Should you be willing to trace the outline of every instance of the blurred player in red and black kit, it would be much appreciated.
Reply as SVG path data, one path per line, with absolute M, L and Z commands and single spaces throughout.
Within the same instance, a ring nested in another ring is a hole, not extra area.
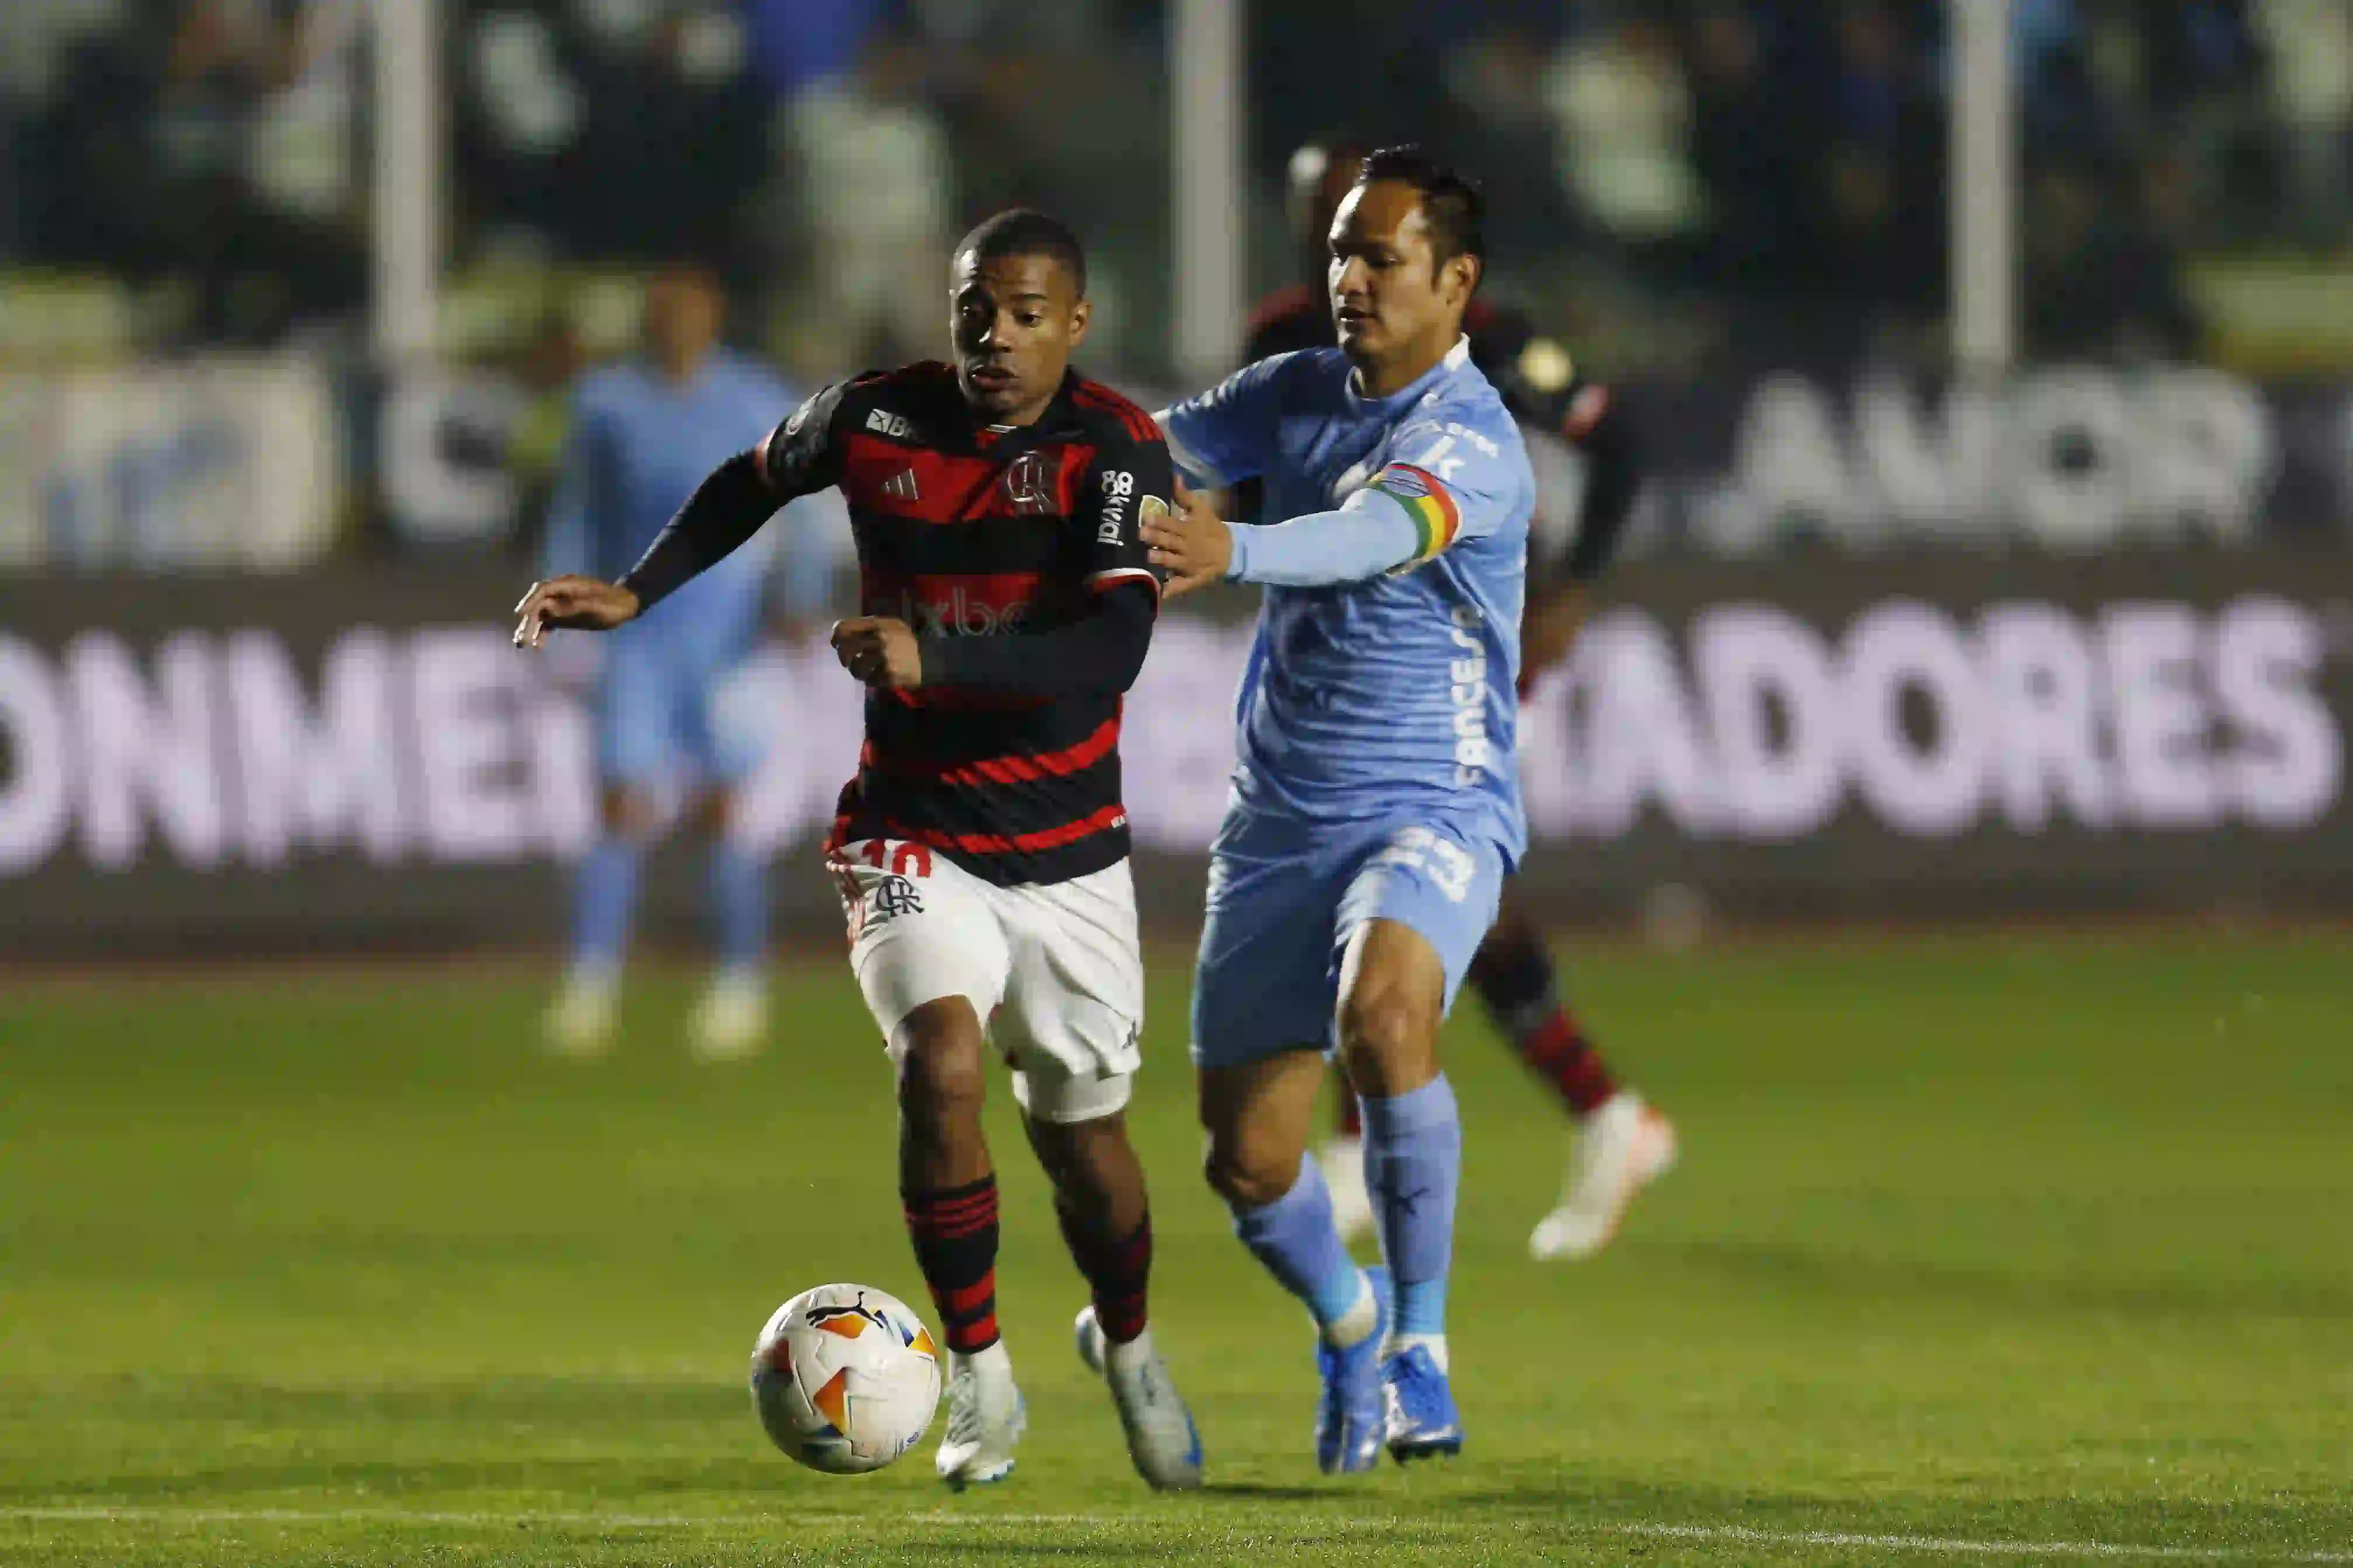
M 848 500 L 861 568 L 861 616 L 837 624 L 832 641 L 843 667 L 867 688 L 864 749 L 827 847 L 849 927 L 851 966 L 898 1073 L 901 1184 L 906 1221 L 951 1352 L 947 1424 L 935 1468 L 953 1487 L 995 1481 L 1010 1472 L 1025 1415 L 996 1318 L 998 1189 L 980 1117 L 988 1047 L 1007 1058 L 1031 1146 L 1052 1181 L 1066 1244 L 1092 1290 L 1078 1336 L 1108 1379 L 1137 1469 L 1156 1489 L 1199 1485 L 1201 1445 L 1145 1327 L 1151 1247 L 1145 1181 L 1123 1120 L 1139 1056 L 1144 990 L 1118 748 L 1123 696 L 1143 666 L 1162 592 L 1138 529 L 1174 500 L 1172 457 L 1149 413 L 1068 368 L 1091 321 L 1082 250 L 1064 225 L 1032 211 L 992 217 L 957 245 L 948 280 L 955 360 L 868 374 L 820 391 L 756 446 L 718 466 L 618 584 L 571 576 L 535 585 L 519 608 L 518 644 L 535 646 L 545 626 L 607 629 L 628 622 L 748 540 L 786 501 L 837 487 Z
M 1567 353 L 1517 313 L 1474 298 L 1464 318 L 1473 358 L 1528 435 L 1532 458 L 1564 442 L 1584 467 L 1582 495 L 1571 518 L 1558 497 L 1540 496 L 1532 525 L 1521 678 L 1523 698 L 1541 674 L 1566 657 L 1587 606 L 1587 585 L 1610 561 L 1628 521 L 1640 479 L 1640 459 L 1628 419 L 1607 388 L 1583 379 Z M 1608 1244 L 1632 1197 L 1673 1164 L 1677 1142 L 1672 1124 L 1631 1089 L 1620 1086 L 1566 1004 L 1539 927 L 1506 889 L 1499 919 L 1472 962 L 1469 978 L 1491 1017 L 1528 1065 L 1559 1093 L 1578 1130 L 1560 1199 L 1530 1237 L 1531 1252 L 1542 1259 L 1586 1258 Z M 1261 303 L 1250 322 L 1245 361 L 1335 343 L 1337 331 L 1324 279 L 1333 217 L 1354 182 L 1366 148 L 1338 142 L 1301 147 L 1290 164 L 1291 212 L 1308 281 L 1280 290 Z M 1357 1101 L 1342 1094 L 1340 1134 L 1320 1154 L 1337 1215 L 1351 1237 L 1369 1230 L 1374 1214 L 1365 1192 Z

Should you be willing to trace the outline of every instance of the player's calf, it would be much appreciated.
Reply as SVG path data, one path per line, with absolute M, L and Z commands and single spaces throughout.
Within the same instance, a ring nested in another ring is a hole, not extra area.
M 971 1002 L 954 995 L 918 1006 L 894 1029 L 890 1047 L 897 1069 L 901 1130 L 902 1187 L 922 1190 L 963 1184 L 991 1170 L 981 1121 L 987 1076 L 985 1035 Z
M 1057 1123 L 1033 1116 L 1024 1119 L 1029 1140 L 1055 1189 L 1055 1211 L 1069 1254 L 1091 1288 L 1095 1310 L 1105 1332 L 1116 1343 L 1135 1338 L 1146 1325 L 1148 1280 L 1153 1253 L 1148 1204 L 1141 1166 L 1126 1133 L 1124 1116 L 1117 1111 L 1075 1123 Z
M 998 1246 L 998 1192 L 979 1119 L 985 1089 L 985 1044 L 977 1015 L 966 998 L 954 995 L 916 1007 L 892 1033 L 891 1049 L 898 1068 L 901 1184 L 904 1216 L 917 1261 L 940 1315 L 950 1361 L 949 1420 L 935 1463 L 941 1478 L 955 1488 L 1000 1479 L 1013 1468 L 1012 1450 L 1023 1426 L 1022 1406 L 997 1328 L 994 1266 Z
M 1436 1037 L 1444 1012 L 1448 979 L 1442 960 L 1427 937 L 1401 921 L 1375 919 L 1353 933 L 1345 964 L 1338 1025 L 1351 1080 L 1359 1086 L 1366 1138 L 1366 1180 L 1395 1291 L 1394 1315 L 1382 1352 L 1384 1379 L 1388 1384 L 1391 1451 L 1420 1451 L 1416 1431 L 1435 1433 L 1434 1444 L 1460 1443 L 1460 1427 L 1444 1384 L 1445 1312 L 1461 1152 L 1461 1128 L 1451 1086 L 1436 1067 Z M 1432 1368 L 1438 1398 L 1417 1396 L 1431 1385 L 1423 1378 L 1409 1382 L 1410 1415 L 1400 1428 L 1397 1369 Z
M 1107 1380 L 1136 1471 L 1157 1490 L 1189 1489 L 1201 1484 L 1202 1451 L 1195 1424 L 1151 1338 L 1146 1295 L 1154 1248 L 1144 1178 L 1119 1111 L 1073 1123 L 1054 1123 L 1034 1114 L 1027 1121 L 1030 1139 L 1056 1187 L 1056 1210 L 1069 1253 L 1090 1286 L 1092 1301 L 1078 1317 L 1076 1331 L 1081 1355 Z M 1032 1082 L 1028 1092 L 1033 1112 L 1040 1106 L 1039 1086 Z
M 1305 1048 L 1244 1064 L 1203 1068 L 1200 1080 L 1202 1121 L 1209 1138 L 1205 1170 L 1212 1185 L 1228 1203 L 1237 1236 L 1274 1278 L 1306 1307 L 1318 1330 L 1317 1358 L 1323 1391 L 1316 1415 L 1314 1438 L 1319 1466 L 1328 1473 L 1369 1469 L 1377 1460 L 1383 1430 L 1377 1361 L 1387 1320 L 1385 1294 L 1351 1258 L 1335 1226 L 1330 1199 L 1319 1168 L 1303 1151 L 1323 1073 L 1320 1052 Z

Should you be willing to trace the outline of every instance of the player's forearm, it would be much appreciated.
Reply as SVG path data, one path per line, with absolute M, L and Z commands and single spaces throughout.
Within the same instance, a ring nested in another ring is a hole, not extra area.
M 707 477 L 620 582 L 638 596 L 640 615 L 693 577 L 715 564 L 751 538 L 781 504 L 760 477 L 751 452 L 729 458 Z
M 919 638 L 923 685 L 984 689 L 1007 695 L 1046 698 L 1118 694 L 1131 688 L 1144 663 L 1156 614 L 1156 597 L 1150 584 L 1138 583 L 1104 590 L 1091 614 L 1068 626 L 1035 634 L 985 637 L 929 635 Z
M 1226 576 L 1234 581 L 1292 587 L 1313 587 L 1366 581 L 1411 561 L 1422 543 L 1419 529 L 1399 510 L 1383 508 L 1338 510 L 1308 514 L 1269 526 L 1228 525 L 1232 537 L 1232 554 Z

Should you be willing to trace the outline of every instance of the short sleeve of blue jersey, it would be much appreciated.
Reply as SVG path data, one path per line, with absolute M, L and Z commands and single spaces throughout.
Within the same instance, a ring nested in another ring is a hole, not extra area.
M 1392 506 L 1402 511 L 1419 531 L 1415 553 L 1398 569 L 1406 570 L 1437 555 L 1461 539 L 1495 535 L 1524 522 L 1534 484 L 1518 435 L 1500 411 L 1493 420 L 1478 417 L 1476 411 L 1441 408 L 1402 424 L 1389 444 L 1390 460 L 1343 505 L 1345 510 Z
M 1155 416 L 1166 437 L 1174 462 L 1181 473 L 1206 487 L 1218 488 L 1261 475 L 1274 454 L 1282 369 L 1296 355 L 1285 353 L 1252 363 L 1209 389 L 1164 410 Z

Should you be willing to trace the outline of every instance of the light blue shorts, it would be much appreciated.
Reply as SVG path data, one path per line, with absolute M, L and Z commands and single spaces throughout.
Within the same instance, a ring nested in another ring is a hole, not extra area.
M 716 651 L 666 646 L 653 638 L 617 638 L 607 653 L 597 689 L 595 717 L 597 763 L 601 779 L 609 784 L 649 788 L 685 768 L 702 784 L 738 784 L 759 762 L 754 745 L 714 712 L 722 685 L 741 661 L 737 650 Z
M 1502 848 L 1487 835 L 1436 814 L 1335 827 L 1236 811 L 1229 815 L 1213 848 L 1192 1004 L 1192 1054 L 1198 1066 L 1239 1066 L 1305 1045 L 1333 1049 L 1342 958 L 1354 930 L 1371 919 L 1397 921 L 1427 938 L 1442 960 L 1449 1009 L 1474 954 L 1496 917 L 1507 864 Z

